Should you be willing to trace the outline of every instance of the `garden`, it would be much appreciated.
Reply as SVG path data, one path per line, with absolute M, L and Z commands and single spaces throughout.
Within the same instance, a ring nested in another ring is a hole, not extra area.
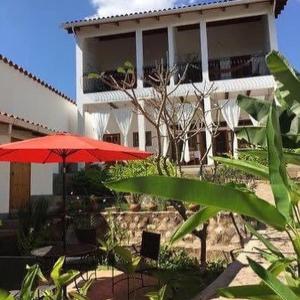
M 299 182 L 288 174 L 289 165 L 300 165 L 299 142 L 299 126 L 300 80 L 288 63 L 278 52 L 272 52 L 266 58 L 269 69 L 279 83 L 273 102 L 240 95 L 237 101 L 241 109 L 257 121 L 257 126 L 238 127 L 235 134 L 249 146 L 239 152 L 239 158 L 214 156 L 215 165 L 211 168 L 200 167 L 198 177 L 194 178 L 185 175 L 177 164 L 160 155 L 143 160 L 111 165 L 92 165 L 73 175 L 67 188 L 68 192 L 66 212 L 67 238 L 70 242 L 77 241 L 95 246 L 92 255 L 83 255 L 79 259 L 64 257 L 44 263 L 30 264 L 22 279 L 18 293 L 8 293 L 12 289 L 8 281 L 0 292 L 0 299 L 79 299 L 90 299 L 90 292 L 104 272 L 111 272 L 112 288 L 120 282 L 124 282 L 124 299 L 136 296 L 139 287 L 145 288 L 144 297 L 152 300 L 175 299 L 193 299 L 215 281 L 237 258 L 241 250 L 253 237 L 261 242 L 263 249 L 255 249 L 260 258 L 259 262 L 248 257 L 247 265 L 258 278 L 258 284 L 246 283 L 236 286 L 220 286 L 214 290 L 215 296 L 245 299 L 299 299 L 300 249 L 300 235 L 299 230 L 300 214 L 299 205 L 300 193 Z M 32 203 L 19 212 L 17 243 L 17 252 L 22 257 L 30 256 L 33 250 L 59 241 L 62 228 L 57 209 L 46 198 Z M 291 246 L 288 253 L 274 244 L 269 238 L 264 236 L 260 230 L 270 228 L 279 236 L 285 235 Z M 256 186 L 259 179 L 270 184 L 274 200 L 263 199 L 256 194 Z M 151 285 L 146 284 L 151 277 Z

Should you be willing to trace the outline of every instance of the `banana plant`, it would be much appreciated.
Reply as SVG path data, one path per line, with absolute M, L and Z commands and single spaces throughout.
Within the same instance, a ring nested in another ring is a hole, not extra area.
M 261 237 L 252 227 L 252 231 L 264 243 L 267 249 L 263 255 L 274 261 L 268 270 L 249 259 L 249 265 L 262 280 L 261 284 L 249 287 L 245 286 L 224 289 L 219 292 L 225 297 L 249 299 L 300 299 L 299 288 L 300 284 L 299 275 L 294 269 L 299 269 L 300 253 L 300 234 L 299 230 L 300 220 L 300 213 L 298 205 L 299 198 L 293 187 L 293 182 L 287 177 L 286 162 L 280 132 L 279 114 L 277 105 L 274 101 L 269 110 L 268 117 L 266 123 L 267 151 L 269 166 L 266 168 L 255 163 L 234 160 L 222 161 L 232 167 L 239 168 L 246 172 L 268 179 L 272 188 L 275 201 L 273 205 L 255 195 L 244 187 L 231 184 L 221 185 L 193 179 L 161 177 L 159 176 L 141 177 L 108 183 L 108 187 L 117 191 L 143 193 L 160 197 L 164 199 L 174 199 L 204 205 L 204 209 L 193 216 L 180 227 L 173 237 L 173 241 L 191 231 L 202 222 L 222 210 L 229 211 L 254 218 L 280 231 L 285 231 L 294 246 L 294 253 L 287 257 L 266 239 Z M 286 280 L 279 279 L 279 275 L 284 275 Z M 216 158 L 220 163 L 222 158 Z
M 278 104 L 280 130 L 282 137 L 284 149 L 285 148 L 295 149 L 300 147 L 300 133 L 299 129 L 300 117 L 300 80 L 285 58 L 277 52 L 273 51 L 268 55 L 266 59 L 269 70 L 276 80 L 278 84 L 278 88 L 275 93 Z M 266 123 L 268 116 L 268 112 L 271 105 L 269 101 L 248 97 L 243 95 L 239 95 L 237 101 L 242 110 L 249 114 L 258 122 L 259 126 L 252 126 L 240 127 L 236 129 L 237 134 L 239 139 L 244 139 L 252 144 L 265 147 L 267 143 L 266 136 Z
M 67 272 L 63 273 L 62 269 L 65 261 L 65 257 L 61 257 L 55 264 L 51 272 L 50 276 L 55 286 L 54 290 L 52 288 L 45 291 L 41 297 L 38 292 L 37 283 L 40 282 L 48 283 L 47 279 L 43 275 L 39 265 L 27 266 L 27 273 L 23 281 L 20 292 L 16 297 L 8 292 L 0 289 L 0 300 L 18 300 L 16 299 L 25 300 L 41 299 L 48 300 L 61 300 L 65 299 L 80 300 L 89 300 L 87 296 L 87 292 L 93 281 L 89 280 L 77 291 L 72 291 L 66 298 L 63 291 L 65 287 L 69 284 L 79 275 L 78 271 L 71 270 Z

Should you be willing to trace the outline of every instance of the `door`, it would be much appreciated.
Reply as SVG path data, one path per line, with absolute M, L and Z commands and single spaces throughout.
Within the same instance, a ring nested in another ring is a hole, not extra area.
M 27 163 L 11 163 L 10 166 L 10 213 L 13 213 L 27 204 L 30 198 L 31 193 L 30 189 L 31 185 L 31 164 Z M 15 139 L 11 141 L 16 141 Z

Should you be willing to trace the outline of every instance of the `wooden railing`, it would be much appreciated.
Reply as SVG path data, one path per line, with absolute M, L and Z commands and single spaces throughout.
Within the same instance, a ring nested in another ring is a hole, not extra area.
M 242 56 L 228 57 L 219 59 L 209 60 L 209 75 L 211 81 L 216 80 L 232 79 L 250 77 L 257 76 L 268 75 L 269 73 L 265 60 L 265 55 L 246 55 Z

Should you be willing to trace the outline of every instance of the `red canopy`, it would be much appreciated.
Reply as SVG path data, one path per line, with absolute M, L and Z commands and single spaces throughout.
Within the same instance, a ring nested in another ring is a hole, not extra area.
M 64 158 L 66 163 L 87 162 L 102 162 L 124 160 L 129 160 L 144 159 L 151 155 L 151 153 L 141 151 L 131 148 L 96 140 L 81 136 L 68 134 L 62 133 L 64 134 L 59 134 L 36 138 L 13 143 L 0 145 L 0 161 L 43 163 L 56 163 L 63 162 Z

